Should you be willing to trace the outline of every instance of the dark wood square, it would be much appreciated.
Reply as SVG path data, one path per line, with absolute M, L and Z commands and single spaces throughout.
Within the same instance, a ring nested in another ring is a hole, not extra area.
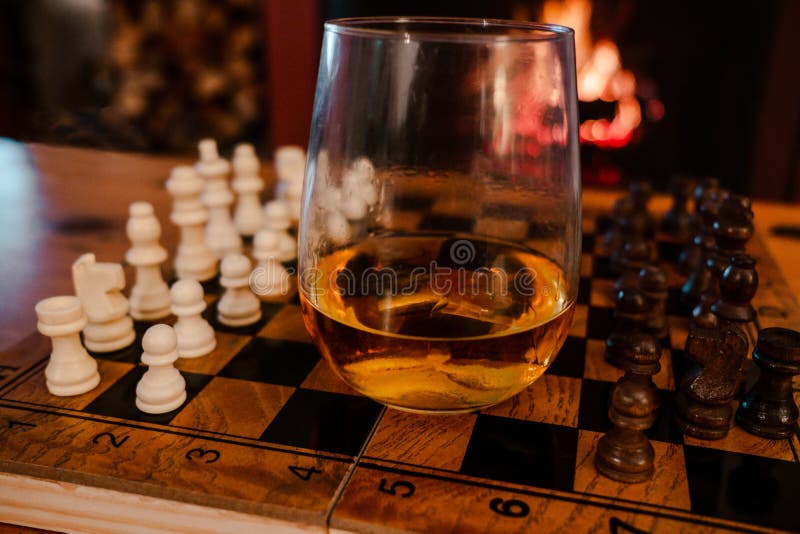
M 260 337 L 254 337 L 218 374 L 220 376 L 294 387 L 299 386 L 320 359 L 320 355 L 312 345 L 308 343 Z
M 459 472 L 466 475 L 571 492 L 573 485 L 578 436 L 578 428 L 479 414 Z
M 382 409 L 381 405 L 365 397 L 306 389 L 297 389 L 259 439 L 263 441 L 279 444 L 354 456 L 361 450 Z

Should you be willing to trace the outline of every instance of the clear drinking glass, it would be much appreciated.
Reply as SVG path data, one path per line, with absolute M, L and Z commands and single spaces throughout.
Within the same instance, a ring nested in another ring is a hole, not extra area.
M 581 221 L 574 41 L 572 30 L 561 26 L 494 20 L 427 18 L 368 18 L 326 22 L 309 146 L 299 239 L 301 302 L 304 320 L 318 349 L 343 379 L 356 390 L 387 405 L 404 410 L 428 413 L 455 413 L 487 407 L 515 395 L 542 375 L 562 346 L 573 317 L 579 277 Z

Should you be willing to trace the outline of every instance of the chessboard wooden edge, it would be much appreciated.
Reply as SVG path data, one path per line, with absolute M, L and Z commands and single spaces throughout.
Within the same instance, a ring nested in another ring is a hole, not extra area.
M 168 532 L 266 531 L 284 533 L 317 531 L 325 532 L 324 526 L 277 519 L 270 517 L 211 507 L 61 481 L 0 472 L 0 516 L 5 521 L 21 525 L 60 531 L 95 531 L 127 533 L 138 529 L 157 530 Z

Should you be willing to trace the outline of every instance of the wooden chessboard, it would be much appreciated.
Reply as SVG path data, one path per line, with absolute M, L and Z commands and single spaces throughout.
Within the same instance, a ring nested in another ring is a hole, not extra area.
M 336 377 L 308 340 L 296 298 L 285 304 L 265 304 L 263 321 L 246 331 L 218 328 L 218 347 L 207 357 L 177 362 L 187 382 L 188 401 L 177 411 L 159 416 L 142 415 L 134 406 L 134 388 L 144 369 L 139 363 L 141 334 L 147 325 L 137 325 L 137 344 L 113 354 L 97 355 L 102 381 L 97 389 L 77 397 L 60 398 L 47 394 L 43 373 L 49 351 L 48 341 L 36 332 L 0 357 L 0 471 L 253 514 L 311 528 L 341 530 L 548 532 L 558 530 L 611 532 L 800 529 L 797 499 L 800 494 L 799 436 L 772 442 L 733 428 L 728 438 L 710 443 L 684 436 L 671 421 L 675 381 L 687 364 L 682 354 L 688 320 L 677 299 L 680 280 L 666 260 L 674 256 L 677 245 L 658 240 L 670 281 L 670 334 L 665 343 L 661 372 L 653 379 L 663 395 L 658 419 L 649 433 L 657 456 L 654 480 L 641 484 L 621 484 L 599 476 L 594 467 L 595 443 L 609 427 L 606 412 L 609 390 L 621 373 L 603 360 L 604 341 L 612 326 L 611 275 L 598 238 L 604 226 L 602 214 L 586 210 L 579 296 L 575 319 L 563 349 L 546 374 L 530 388 L 501 405 L 472 414 L 444 417 L 416 415 L 390 410 L 353 392 Z M 797 326 L 800 313 L 778 270 L 756 236 L 748 248 L 758 261 L 760 288 L 754 303 L 759 313 L 758 326 Z M 209 318 L 219 291 L 208 291 Z

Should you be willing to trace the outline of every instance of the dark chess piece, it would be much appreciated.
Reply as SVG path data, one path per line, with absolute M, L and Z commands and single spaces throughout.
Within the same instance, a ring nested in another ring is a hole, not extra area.
M 687 240 L 692 232 L 692 217 L 688 210 L 688 201 L 691 196 L 694 189 L 694 180 L 686 176 L 679 175 L 671 178 L 669 188 L 673 198 L 671 206 L 664 216 L 661 223 L 661 228 L 664 233 L 681 242 Z
M 620 222 L 623 218 L 628 217 L 633 213 L 634 207 L 633 201 L 630 197 L 626 196 L 615 201 L 612 207 L 610 219 L 611 219 L 611 226 L 604 235 L 603 240 L 603 244 L 608 251 L 613 251 L 621 247 L 622 235 L 620 229 Z
M 625 374 L 612 388 L 609 404 L 608 415 L 613 427 L 599 440 L 595 460 L 597 470 L 602 474 L 612 479 L 627 483 L 642 482 L 652 478 L 654 470 L 654 450 L 645 433 L 655 421 L 659 404 L 659 395 L 651 377 L 661 369 L 659 361 L 661 350 L 659 343 L 653 336 L 645 333 L 637 333 L 627 338 L 626 346 L 621 362 L 625 369 Z
M 800 373 L 800 332 L 788 329 L 772 327 L 759 331 L 757 346 L 753 354 L 753 360 L 760 370 L 760 376 L 751 390 L 747 392 L 741 402 L 736 415 L 737 422 L 748 432 L 771 439 L 780 439 L 789 437 L 797 430 L 798 410 L 793 398 L 792 377 Z
M 716 328 L 718 323 L 716 315 L 711 310 L 712 305 L 716 299 L 712 294 L 708 293 L 702 295 L 699 303 L 692 309 L 692 316 L 690 320 L 690 327 L 703 328 Z
M 719 282 L 719 299 L 714 302 L 710 308 L 720 319 L 740 323 L 748 323 L 754 320 L 756 316 L 755 310 L 751 304 L 752 299 L 757 291 L 759 279 L 755 267 L 756 261 L 747 254 L 740 254 L 729 259 L 729 263 L 725 269 Z
M 620 252 L 612 254 L 609 261 L 609 270 L 620 274 L 620 276 L 614 285 L 614 290 L 618 291 L 625 288 L 636 287 L 640 270 L 649 264 L 653 255 L 653 251 L 651 243 L 642 239 L 635 239 L 624 244 Z
M 646 305 L 646 311 L 642 323 L 642 329 L 659 339 L 664 338 L 668 332 L 668 325 L 666 309 L 667 293 L 667 280 L 666 275 L 662 269 L 656 266 L 646 266 L 640 270 L 637 281 L 639 290 L 644 294 Z
M 712 225 L 712 233 L 714 237 L 714 247 L 706 261 L 707 265 L 714 275 L 717 282 L 722 277 L 722 273 L 729 264 L 731 257 L 744 253 L 746 244 L 753 235 L 753 213 L 751 209 L 751 203 L 749 198 L 737 195 L 730 195 L 724 199 L 719 207 L 717 216 Z
M 611 216 L 612 226 L 605 234 L 603 240 L 604 247 L 609 255 L 620 251 L 624 244 L 637 238 L 649 238 L 653 236 L 654 225 L 652 217 L 648 212 L 648 205 L 652 192 L 652 187 L 647 182 L 631 182 L 627 196 L 619 199 L 614 203 Z
M 681 293 L 680 297 L 681 303 L 691 309 L 700 302 L 702 296 L 710 291 L 713 285 L 713 274 L 708 267 L 706 260 L 710 255 L 713 247 L 713 238 L 707 234 L 699 233 L 695 238 L 695 244 L 701 251 L 701 259 L 696 264 L 694 269 L 689 275 L 686 281 L 681 288 Z
M 695 364 L 681 379 L 676 399 L 676 422 L 685 434 L 701 439 L 712 440 L 721 439 L 729 433 L 733 412 L 731 403 L 739 386 L 741 371 L 748 351 L 748 340 L 741 327 L 734 323 L 720 321 L 720 327 L 712 329 L 698 328 L 690 329 L 685 348 L 685 356 Z
M 621 367 L 621 361 L 624 356 L 627 342 L 631 335 L 640 332 L 646 316 L 647 302 L 644 293 L 637 288 L 630 288 L 619 291 L 615 302 L 614 317 L 614 327 L 606 341 L 605 360 L 616 367 Z
M 703 215 L 699 207 L 705 202 L 716 197 L 719 193 L 719 183 L 717 179 L 708 177 L 702 180 L 695 188 L 693 195 L 694 210 L 691 217 L 692 232 L 689 238 L 687 245 L 681 253 L 678 260 L 678 272 L 686 276 L 693 272 L 699 262 L 704 260 L 702 256 L 703 251 L 702 246 L 698 243 L 697 236 L 707 231 L 704 227 Z

